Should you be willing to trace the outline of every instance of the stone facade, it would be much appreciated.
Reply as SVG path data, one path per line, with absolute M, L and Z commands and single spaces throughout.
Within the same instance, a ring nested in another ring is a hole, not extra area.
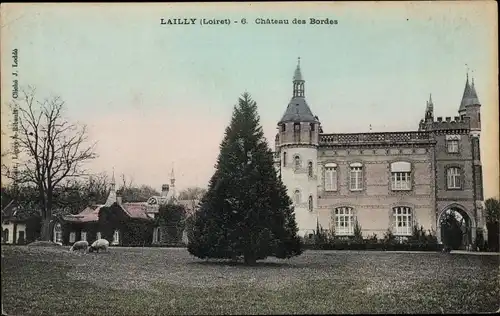
M 314 233 L 318 224 L 325 229 L 334 229 L 336 235 L 352 235 L 355 221 L 360 224 L 364 237 L 375 234 L 380 238 L 389 230 L 398 236 L 411 236 L 412 227 L 417 225 L 435 233 L 440 241 L 440 218 L 443 212 L 451 208 L 459 212 L 468 223 L 470 242 L 474 240 L 476 227 L 485 227 L 483 210 L 482 175 L 479 151 L 480 117 L 480 106 L 474 86 L 474 80 L 470 86 L 468 77 L 458 116 L 434 119 L 432 97 L 427 103 L 424 119 L 420 120 L 418 131 L 404 132 L 340 134 L 327 134 L 323 132 L 319 118 L 313 115 L 304 97 L 304 83 L 299 64 L 295 72 L 293 83 L 293 96 L 282 119 L 278 123 L 278 131 L 275 141 L 275 166 L 295 206 L 295 216 L 302 236 Z

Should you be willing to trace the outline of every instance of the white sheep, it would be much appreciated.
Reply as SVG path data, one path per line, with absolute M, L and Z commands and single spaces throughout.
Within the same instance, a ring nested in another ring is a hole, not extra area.
M 109 243 L 106 239 L 99 239 L 95 241 L 94 241 L 87 251 L 92 252 L 96 251 L 99 252 L 99 250 L 103 250 L 107 252 L 108 251 Z
M 89 245 L 87 241 L 80 240 L 80 241 L 75 242 L 71 247 L 69 251 L 71 252 L 77 250 L 82 250 L 87 251 Z

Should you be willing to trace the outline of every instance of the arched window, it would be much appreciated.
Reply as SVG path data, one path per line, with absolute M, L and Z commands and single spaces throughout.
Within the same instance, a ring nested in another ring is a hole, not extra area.
M 298 155 L 294 157 L 294 165 L 295 169 L 300 169 L 301 165 L 300 157 Z
M 69 237 L 69 243 L 74 243 L 76 240 L 76 233 L 74 232 L 70 232 Z
M 451 167 L 447 169 L 447 188 L 450 189 L 461 189 L 462 182 L 461 179 L 461 169 L 458 167 Z
M 325 169 L 324 174 L 325 174 L 324 181 L 324 185 L 325 191 L 337 191 L 337 164 L 333 163 L 329 163 L 325 165 Z
M 311 194 L 308 199 L 308 208 L 311 213 L 313 210 L 313 197 Z
M 8 230 L 7 228 L 3 230 L 3 242 L 8 243 L 9 241 L 9 228 Z
M 60 223 L 56 223 L 54 226 L 53 233 L 53 238 L 54 242 L 62 243 L 62 228 Z
M 286 124 L 283 124 L 281 127 L 281 131 L 284 132 L 286 131 Z
M 353 191 L 359 191 L 363 189 L 363 168 L 361 163 L 354 163 L 350 164 L 350 190 Z
M 308 175 L 309 177 L 313 177 L 313 164 L 310 160 L 308 163 Z
M 341 236 L 349 236 L 354 235 L 354 223 L 355 225 L 353 210 L 351 207 L 337 207 L 335 210 L 335 234 Z
M 301 201 L 300 191 L 299 190 L 295 190 L 294 195 L 294 200 L 295 204 L 299 204 Z
M 401 190 L 411 190 L 411 164 L 408 162 L 395 162 L 390 164 L 391 170 L 391 184 L 392 190 L 396 191 Z
M 287 153 L 285 152 L 283 152 L 283 167 L 286 167 L 287 163 Z
M 102 239 L 101 238 L 101 232 L 97 232 L 96 235 L 96 240 Z
M 87 241 L 87 232 L 85 231 L 81 231 L 81 236 L 80 240 L 85 241 Z
M 408 236 L 412 235 L 413 227 L 413 221 L 412 212 L 411 208 L 407 207 L 400 206 L 398 207 L 394 207 L 393 209 L 394 223 L 395 227 L 394 231 L 394 235 L 399 236 Z

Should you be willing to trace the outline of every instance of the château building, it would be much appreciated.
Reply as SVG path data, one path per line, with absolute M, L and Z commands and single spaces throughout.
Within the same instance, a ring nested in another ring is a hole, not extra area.
M 293 94 L 284 114 L 278 124 L 278 132 L 275 139 L 275 165 L 295 206 L 295 214 L 300 236 L 313 234 L 318 224 L 325 229 L 333 229 L 336 235 L 343 236 L 353 235 L 356 221 L 361 227 L 363 236 L 376 235 L 381 239 L 389 229 L 396 236 L 404 237 L 412 234 L 412 227 L 416 225 L 434 233 L 441 242 L 440 220 L 447 209 L 457 211 L 465 221 L 467 229 L 465 243 L 474 243 L 477 227 L 485 228 L 481 162 L 479 141 L 481 129 L 480 104 L 474 84 L 467 75 L 464 92 L 458 108 L 458 115 L 451 118 L 434 117 L 434 104 L 430 96 L 418 130 L 401 132 L 339 133 L 332 134 L 324 133 L 319 118 L 314 115 L 305 99 L 305 81 L 302 75 L 299 61 L 293 77 Z

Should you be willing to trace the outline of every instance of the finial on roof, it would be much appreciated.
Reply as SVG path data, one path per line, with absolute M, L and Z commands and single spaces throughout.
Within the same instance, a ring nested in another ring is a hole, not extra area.
M 296 81 L 303 81 L 303 80 L 300 67 L 300 57 L 298 57 L 298 62 L 294 75 L 293 80 Z
M 429 100 L 428 104 L 429 103 L 431 106 L 433 104 L 432 97 L 432 93 L 430 93 Z

